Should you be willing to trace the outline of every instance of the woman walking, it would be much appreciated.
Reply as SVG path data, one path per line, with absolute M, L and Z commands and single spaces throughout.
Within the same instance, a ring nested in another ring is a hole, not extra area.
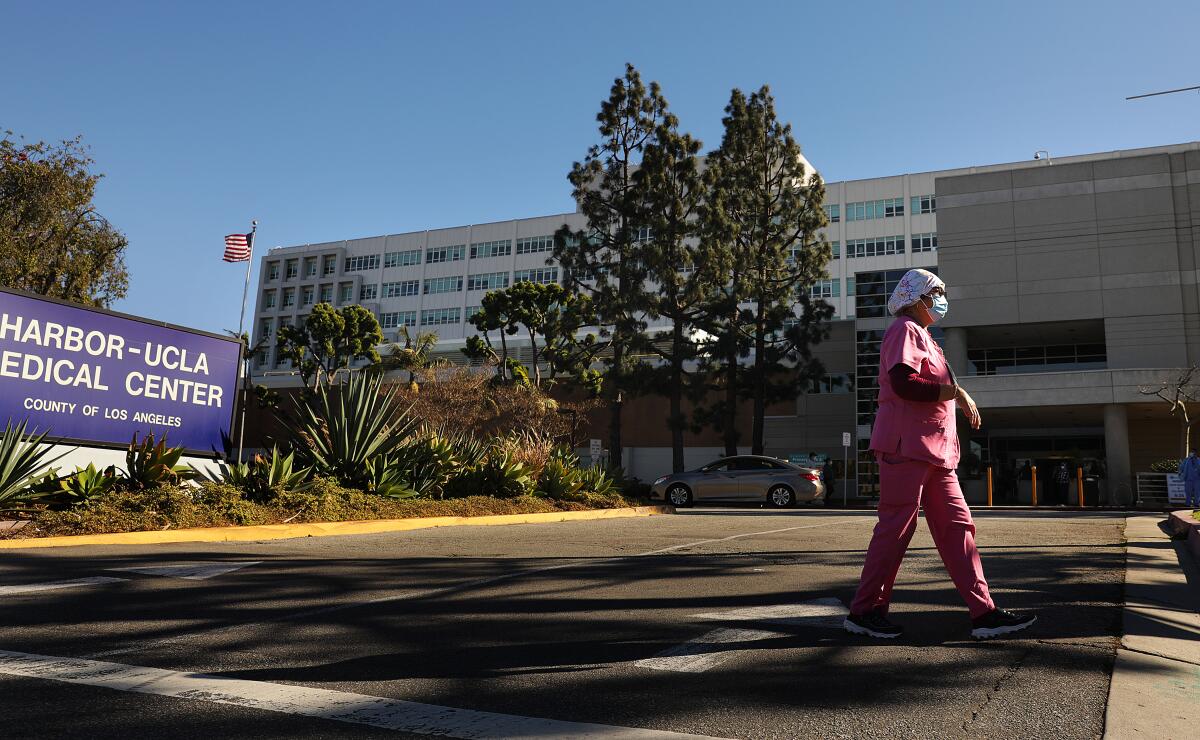
M 972 620 L 972 638 L 985 639 L 1024 629 L 1037 620 L 1035 615 L 1019 615 L 994 607 L 974 540 L 975 528 L 955 472 L 960 456 L 955 407 L 961 408 L 974 430 L 980 428 L 981 418 L 972 397 L 959 386 L 940 349 L 927 328 L 946 315 L 948 308 L 944 283 L 928 270 L 912 269 L 904 275 L 888 301 L 888 310 L 896 319 L 884 334 L 880 354 L 878 411 L 872 432 L 870 449 L 875 453 L 880 469 L 879 520 L 870 543 L 859 586 L 843 628 L 850 632 L 878 638 L 896 638 L 903 629 L 887 619 L 892 589 L 904 554 L 917 526 L 918 510 L 923 507 L 934 542 L 957 590 L 966 603 Z

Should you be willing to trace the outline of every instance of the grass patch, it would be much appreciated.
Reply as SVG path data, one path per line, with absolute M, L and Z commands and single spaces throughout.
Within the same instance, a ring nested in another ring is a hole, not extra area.
M 1200 520 L 1200 510 L 1196 510 L 1198 511 L 1193 511 L 1192 515 L 1194 519 L 1199 520 Z
M 480 496 L 440 500 L 419 499 L 393 500 L 343 487 L 328 479 L 317 479 L 308 490 L 281 493 L 263 504 L 248 500 L 232 485 L 205 482 L 197 486 L 168 486 L 139 491 L 116 491 L 90 500 L 72 508 L 56 511 L 47 509 L 31 513 L 29 524 L 19 529 L 0 532 L 0 539 L 19 539 L 40 537 L 247 525 L 349 521 L 450 516 L 477 516 L 575 511 L 636 506 L 640 503 L 617 494 L 581 493 L 564 501 L 529 495 L 504 499 Z

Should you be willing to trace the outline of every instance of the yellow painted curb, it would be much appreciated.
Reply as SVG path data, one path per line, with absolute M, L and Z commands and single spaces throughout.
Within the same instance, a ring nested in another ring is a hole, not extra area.
M 467 517 L 433 517 L 383 520 L 328 522 L 203 528 L 0 540 L 0 550 L 96 545 L 134 545 L 193 542 L 253 541 L 328 536 L 369 534 L 451 526 L 485 526 L 641 517 L 674 513 L 674 508 L 667 506 L 643 506 L 626 508 Z

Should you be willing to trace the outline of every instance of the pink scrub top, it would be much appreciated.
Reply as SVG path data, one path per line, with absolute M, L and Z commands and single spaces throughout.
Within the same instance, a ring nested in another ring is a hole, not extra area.
M 943 352 L 927 330 L 909 316 L 902 316 L 892 323 L 884 334 L 880 352 L 878 409 L 871 435 L 870 449 L 879 453 L 926 461 L 942 468 L 956 469 L 960 458 L 960 448 L 956 428 L 955 401 L 933 402 L 917 402 L 905 400 L 896 395 L 891 385 L 889 371 L 900 363 L 917 371 L 920 377 L 941 384 L 953 383 Z

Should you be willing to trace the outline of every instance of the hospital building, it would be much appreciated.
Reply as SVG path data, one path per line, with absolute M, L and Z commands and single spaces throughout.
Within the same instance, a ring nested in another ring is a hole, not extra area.
M 1038 466 L 1039 481 L 1059 460 L 1086 471 L 1088 497 L 1100 503 L 1128 503 L 1137 492 L 1137 476 L 1157 460 L 1180 454 L 1182 428 L 1162 400 L 1144 393 L 1200 359 L 1200 143 L 1187 143 L 826 183 L 827 239 L 834 248 L 827 278 L 811 289 L 835 308 L 830 338 L 816 350 L 829 375 L 819 388 L 771 408 L 766 427 L 766 453 L 785 458 L 796 453 L 828 455 L 839 467 L 832 494 L 871 497 L 879 486 L 873 458 L 867 451 L 877 391 L 879 341 L 890 322 L 885 301 L 901 275 L 914 266 L 933 270 L 947 282 L 950 312 L 933 330 L 958 376 L 980 406 L 985 426 L 976 432 L 958 423 L 964 461 L 958 473 L 970 502 L 986 497 L 986 468 Z M 272 249 L 262 257 L 255 301 L 254 338 L 271 346 L 278 327 L 302 321 L 315 303 L 360 304 L 377 314 L 388 341 L 394 341 L 400 327 L 439 333 L 439 354 L 460 364 L 466 338 L 476 333 L 468 321 L 486 293 L 519 281 L 562 282 L 561 269 L 549 261 L 555 230 L 584 227 L 582 214 L 569 213 Z M 625 410 L 626 470 L 647 481 L 671 469 L 665 398 L 630 399 Z M 290 367 L 269 348 L 253 360 L 254 382 L 278 386 L 299 384 Z M 698 467 L 723 453 L 719 433 L 711 431 L 688 436 L 687 463 Z M 1028 501 L 1032 483 L 1027 472 L 1015 495 Z

